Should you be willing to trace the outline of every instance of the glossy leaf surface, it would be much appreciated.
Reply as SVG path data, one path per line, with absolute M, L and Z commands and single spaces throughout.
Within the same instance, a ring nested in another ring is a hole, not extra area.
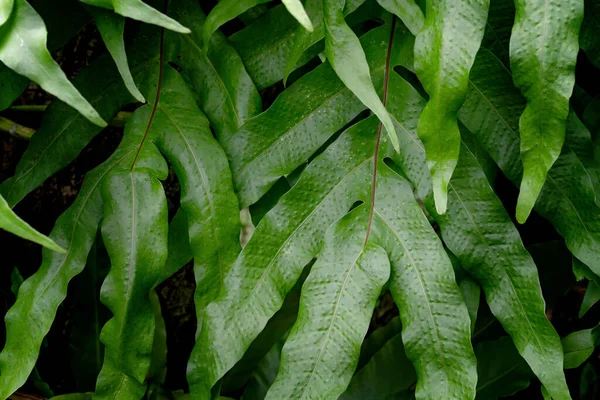
M 94 6 L 114 10 L 117 14 L 143 22 L 160 26 L 173 31 L 185 34 L 190 33 L 190 30 L 171 18 L 152 7 L 141 0 L 79 0 L 85 3 Z
M 306 12 L 302 3 L 300 0 L 282 0 L 282 2 L 288 10 L 293 17 L 308 31 L 312 32 L 314 29 L 310 19 Z
M 419 118 L 418 134 L 425 147 L 428 167 L 430 170 L 436 209 L 439 214 L 444 214 L 447 208 L 448 184 L 458 161 L 460 149 L 460 134 L 457 122 L 457 114 L 466 97 L 469 73 L 483 37 L 489 4 L 489 0 L 470 0 L 463 2 L 459 8 L 453 1 L 441 0 L 427 1 L 425 25 L 416 37 L 415 46 L 415 71 L 425 89 L 429 95 L 429 99 Z
M 596 327 L 596 328 L 582 330 L 574 332 L 563 338 L 562 343 L 565 355 L 565 361 L 564 365 L 565 369 L 577 368 L 585 362 L 593 353 L 596 346 L 600 345 L 600 328 Z
M 386 10 L 400 18 L 413 35 L 417 35 L 423 27 L 425 18 L 423 12 L 414 0 L 378 0 L 378 3 Z
M 371 243 L 365 244 L 368 222 L 368 209 L 363 206 L 354 210 L 328 229 L 322 251 L 303 286 L 298 318 L 283 348 L 281 365 L 276 379 L 265 399 L 298 398 L 337 398 L 346 388 L 358 361 L 359 347 L 366 333 L 374 305 L 383 285 L 389 276 L 389 263 L 386 252 L 380 247 Z
M 26 0 L 16 0 L 12 14 L 8 21 L 0 27 L 0 35 L 3 39 L 0 43 L 0 61 L 18 73 L 38 83 L 42 88 L 56 96 L 74 108 L 93 123 L 101 127 L 106 127 L 106 123 L 94 108 L 79 92 L 68 79 L 60 67 L 52 58 L 46 47 L 47 39 L 47 31 L 43 21 L 39 15 Z
M 583 14 L 583 0 L 554 1 L 550 0 L 515 0 L 516 14 L 510 42 L 510 62 L 515 84 L 522 92 L 527 101 L 527 105 L 519 121 L 520 137 L 520 149 L 523 165 L 523 173 L 516 213 L 516 219 L 523 224 L 533 208 L 545 182 L 548 172 L 559 156 L 564 142 L 567 116 L 569 108 L 568 101 L 572 92 L 575 78 L 574 70 L 578 49 L 578 36 Z
M 113 13 L 99 8 L 91 7 L 88 9 L 93 16 L 97 27 L 102 37 L 102 39 L 114 60 L 128 90 L 135 99 L 140 102 L 146 102 L 142 94 L 141 94 L 134 81 L 129 67 L 125 50 L 124 35 L 125 22 L 124 18 Z
M 325 53 L 329 62 L 339 78 L 354 94 L 358 99 L 376 114 L 381 121 L 387 133 L 394 148 L 398 151 L 398 139 L 391 119 L 379 97 L 371 80 L 368 62 L 359 40 L 345 21 L 343 11 L 344 1 L 336 0 L 324 0 L 325 42 Z M 394 36 L 394 26 L 392 22 L 390 38 Z M 389 39 L 389 45 L 391 54 L 392 39 Z
M 4 198 L 0 194 L 0 228 L 23 238 L 39 244 L 51 250 L 65 253 L 65 250 L 59 246 L 51 239 L 38 232 L 13 212 Z

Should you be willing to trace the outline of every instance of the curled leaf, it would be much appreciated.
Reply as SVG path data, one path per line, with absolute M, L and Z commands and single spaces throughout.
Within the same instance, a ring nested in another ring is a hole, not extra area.
M 237 17 L 241 14 L 253 7 L 259 4 L 268 2 L 272 0 L 221 0 L 210 12 L 205 22 L 203 30 L 203 49 L 207 49 L 210 40 L 213 33 L 221 26 L 227 22 Z
M 310 19 L 305 10 L 300 0 L 282 0 L 282 2 L 290 13 L 307 31 L 312 32 L 314 29 Z

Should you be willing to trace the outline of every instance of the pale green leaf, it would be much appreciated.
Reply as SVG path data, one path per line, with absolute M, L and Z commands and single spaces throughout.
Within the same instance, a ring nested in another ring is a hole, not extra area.
M 523 166 L 523 174 L 515 217 L 521 223 L 525 222 L 534 206 L 547 177 L 548 172 L 559 156 L 564 142 L 569 103 L 575 80 L 575 64 L 579 48 L 578 36 L 583 14 L 583 0 L 515 0 L 516 14 L 510 42 L 510 62 L 515 84 L 522 92 L 527 101 L 527 105 L 519 121 L 520 137 L 520 149 Z
M 0 26 L 2 26 L 9 18 L 13 9 L 14 1 L 15 0 L 0 0 Z
M 150 6 L 141 0 L 79 0 L 85 3 L 94 6 L 112 10 L 121 15 L 132 19 L 159 26 L 177 32 L 186 34 L 191 32 L 189 29 L 183 26 L 178 22 Z
M 379 97 L 371 79 L 368 62 L 364 51 L 358 38 L 347 24 L 344 18 L 343 11 L 345 0 L 324 0 L 325 53 L 330 64 L 344 85 L 350 89 L 355 96 L 378 116 L 386 131 L 394 148 L 399 151 L 398 138 L 392 120 Z M 390 39 L 394 36 L 395 23 L 391 23 Z M 392 39 L 389 43 L 391 54 Z
M 98 113 L 79 92 L 68 79 L 60 67 L 52 58 L 46 47 L 47 37 L 47 31 L 44 23 L 40 16 L 26 0 L 15 0 L 12 14 L 8 21 L 0 27 L 0 35 L 3 39 L 0 43 L 0 61 L 18 73 L 38 83 L 42 88 L 76 109 L 89 120 L 100 127 L 105 127 L 106 123 Z
M 12 233 L 25 239 L 39 244 L 51 250 L 63 253 L 67 251 L 58 245 L 51 239 L 37 231 L 13 212 L 4 198 L 0 194 L 0 229 L 2 229 Z
M 300 0 L 282 0 L 282 2 L 287 9 L 290 13 L 307 31 L 312 32 L 314 29 L 310 19 L 305 10 Z
M 372 172 L 368 164 L 373 154 L 377 124 L 375 119 L 371 118 L 353 126 L 322 154 L 309 165 L 295 185 L 260 222 L 251 238 L 225 278 L 223 294 L 207 307 L 201 332 L 188 366 L 188 380 L 192 397 L 207 397 L 212 387 L 241 357 L 269 320 L 281 306 L 285 296 L 294 285 L 304 267 L 319 251 L 325 231 L 337 219 L 344 215 L 356 200 L 368 198 L 369 183 Z
M 285 85 L 290 74 L 301 60 L 302 57 L 309 48 L 324 39 L 325 35 L 325 30 L 323 18 L 323 0 L 307 0 L 305 4 L 305 9 L 310 20 L 314 21 L 314 28 L 311 32 L 305 29 L 297 28 L 293 33 L 293 41 L 291 44 L 291 51 L 287 57 L 283 74 L 283 81 Z M 345 2 L 343 12 L 345 16 L 357 9 L 366 0 L 349 0 Z M 315 55 L 308 51 L 307 56 Z
M 519 235 L 499 200 L 495 195 L 479 163 L 468 147 L 463 145 L 460 152 L 459 163 L 449 187 L 449 212 L 443 215 L 433 215 L 440 226 L 445 243 L 458 258 L 462 266 L 481 286 L 492 311 L 512 338 L 520 352 L 543 383 L 554 392 L 557 398 L 569 398 L 562 370 L 562 353 L 558 336 L 547 319 L 536 267 L 531 257 L 524 248 Z M 396 156 L 392 152 L 392 158 L 403 170 L 417 188 L 417 192 L 424 200 L 428 210 L 434 213 L 428 174 L 424 160 L 424 148 L 415 135 L 416 116 L 423 105 L 423 101 L 415 90 L 395 74 L 390 79 L 390 93 L 388 105 L 390 111 L 403 126 L 401 138 L 403 151 Z
M 513 183 L 518 184 L 522 171 L 519 155 L 519 125 L 517 117 L 524 109 L 524 101 L 519 92 L 511 83 L 512 79 L 510 73 L 494 55 L 483 48 L 479 53 L 470 76 L 470 90 L 460 115 L 461 120 L 474 135 L 483 147 Z M 545 185 L 536 204 L 536 211 L 551 222 L 558 232 L 563 236 L 570 251 L 592 269 L 596 274 L 600 273 L 600 207 L 596 204 L 594 191 L 588 173 L 576 154 L 565 145 L 559 158 L 550 171 Z
M 328 63 L 324 63 L 297 81 L 281 94 L 268 110 L 247 122 L 231 139 L 223 142 L 223 146 L 229 158 L 236 188 L 242 207 L 255 203 L 281 176 L 288 175 L 304 162 L 337 131 L 353 120 L 365 107 L 338 78 Z M 409 58 L 412 51 L 412 42 L 405 31 L 398 30 L 393 38 L 394 46 L 390 48 L 388 27 L 384 26 L 370 31 L 361 38 L 361 43 L 366 52 L 373 79 L 378 87 L 382 87 L 387 55 L 388 50 L 393 50 L 390 56 L 390 68 Z
M 423 12 L 414 0 L 377 0 L 380 5 L 386 10 L 400 18 L 404 24 L 410 31 L 413 35 L 417 35 L 424 25 L 425 17 Z
M 430 170 L 436 209 L 439 214 L 444 214 L 447 207 L 448 184 L 458 161 L 460 149 L 460 134 L 457 122 L 458 112 L 465 100 L 468 87 L 468 77 L 484 33 L 489 4 L 489 0 L 473 0 L 463 1 L 459 7 L 452 0 L 427 0 L 425 25 L 416 37 L 415 46 L 415 71 L 425 89 L 429 95 L 429 100 L 422 112 L 419 120 L 418 133 L 425 147 L 428 167 Z
M 87 8 L 94 18 L 97 27 L 108 50 L 113 58 L 127 88 L 133 97 L 140 102 L 146 102 L 142 94 L 141 94 L 134 81 L 130 71 L 125 50 L 124 36 L 125 19 L 122 17 L 109 11 L 94 7 Z
M 302 288 L 298 318 L 283 348 L 281 365 L 276 379 L 265 399 L 299 398 L 337 398 L 347 387 L 358 361 L 360 345 L 367 331 L 374 306 L 383 285 L 389 277 L 389 261 L 384 250 L 371 242 L 365 243 L 368 227 L 369 209 L 363 206 L 354 210 L 329 228 L 325 236 L 323 249 Z
M 211 10 L 204 24 L 202 36 L 203 49 L 208 49 L 208 44 L 214 32 L 227 22 L 237 17 L 251 8 L 259 4 L 268 2 L 272 0 L 222 0 Z
M 443 398 L 474 399 L 477 379 L 475 357 L 470 343 L 471 329 L 469 314 L 462 295 L 456 283 L 453 268 L 440 240 L 413 196 L 412 188 L 405 180 L 380 162 L 378 167 L 377 188 L 374 214 L 377 242 L 388 252 L 392 269 L 390 280 L 390 290 L 398 306 L 403 327 L 402 336 L 407 355 L 415 367 L 417 378 L 416 395 L 418 399 L 436 399 Z

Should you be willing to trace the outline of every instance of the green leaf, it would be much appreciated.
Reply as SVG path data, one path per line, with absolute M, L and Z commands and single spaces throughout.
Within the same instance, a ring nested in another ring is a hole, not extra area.
M 237 133 L 222 143 L 230 161 L 236 190 L 242 207 L 255 203 L 281 176 L 288 175 L 304 162 L 337 131 L 352 121 L 365 107 L 339 80 L 329 64 L 324 63 L 297 81 L 281 94 L 268 110 L 244 124 Z M 373 77 L 378 87 L 382 87 L 383 72 L 386 64 L 386 54 L 389 47 L 389 30 L 385 26 L 373 30 L 363 36 L 361 42 L 368 56 Z M 390 66 L 396 65 L 410 54 L 412 41 L 406 38 L 406 32 L 398 30 L 394 40 L 395 44 L 391 55 Z
M 325 235 L 323 249 L 303 286 L 298 317 L 283 348 L 281 365 L 276 379 L 267 394 L 266 399 L 296 398 L 337 398 L 347 387 L 358 361 L 360 345 L 367 331 L 374 306 L 382 287 L 389 277 L 389 263 L 385 251 L 373 243 L 364 241 L 367 235 L 369 212 L 367 207 L 362 206 L 356 209 L 330 227 Z
M 16 168 L 15 175 L 0 185 L 0 191 L 10 206 L 14 206 L 49 177 L 70 163 L 102 129 L 91 123 L 69 106 L 59 101 L 55 101 L 46 110 L 41 124 Z M 125 105 L 134 100 L 124 86 L 121 78 L 110 57 L 103 56 L 84 69 L 74 81 L 81 92 L 88 97 L 95 99 L 91 101 L 105 119 L 111 119 Z M 157 69 L 158 54 L 155 43 L 136 46 L 136 51 L 132 52 L 130 59 L 134 76 L 142 83 L 150 70 L 153 74 Z M 140 37 L 150 41 L 159 40 L 158 36 L 141 32 Z M 97 80 L 96 76 L 104 76 Z
M 195 304 L 199 330 L 201 329 L 202 313 L 207 304 L 215 298 L 221 289 L 224 277 L 240 251 L 240 222 L 238 202 L 234 192 L 228 161 L 223 151 L 213 136 L 207 120 L 197 106 L 182 77 L 173 68 L 166 68 L 163 74 L 160 99 L 149 132 L 157 146 L 171 164 L 182 187 L 181 205 L 188 220 L 190 245 L 194 258 L 194 269 L 196 280 Z
M 71 207 L 59 217 L 50 237 L 68 251 L 64 254 L 44 250 L 42 264 L 38 271 L 23 283 L 16 302 L 6 315 L 6 343 L 0 355 L 0 398 L 6 398 L 23 384 L 34 367 L 43 338 L 49 331 L 59 306 L 65 298 L 69 281 L 83 270 L 90 249 L 96 237 L 96 233 L 102 217 L 102 203 L 99 187 L 106 174 L 132 153 L 125 146 L 121 146 L 107 161 L 86 175 L 86 178 L 77 198 Z M 12 371 L 8 375 L 3 371 Z
M 382 7 L 402 20 L 405 25 L 413 35 L 417 35 L 424 25 L 425 19 L 423 12 L 414 0 L 376 0 Z
M 269 389 L 276 377 L 279 368 L 283 341 L 280 341 L 274 345 L 271 349 L 258 364 L 253 374 L 252 378 L 246 387 L 241 398 L 243 400 L 253 400 L 264 399 Z
M 574 332 L 562 339 L 562 344 L 564 351 L 565 358 L 564 364 L 564 368 L 567 369 L 577 368 L 582 364 L 593 354 L 595 346 L 600 345 L 600 327 L 582 330 Z
M 141 94 L 134 81 L 130 71 L 125 50 L 124 35 L 125 19 L 122 17 L 111 12 L 95 7 L 87 8 L 94 18 L 97 27 L 102 37 L 103 41 L 114 60 L 128 90 L 135 99 L 140 102 L 146 102 L 142 94 Z
M 260 222 L 251 238 L 225 278 L 223 291 L 220 297 L 207 307 L 201 332 L 188 366 L 188 380 L 192 397 L 208 396 L 211 388 L 241 357 L 272 316 L 281 306 L 285 296 L 294 285 L 304 267 L 319 251 L 325 231 L 337 219 L 344 215 L 358 198 L 368 199 L 368 183 L 372 173 L 369 162 L 373 154 L 377 121 L 371 118 L 353 126 L 322 154 L 309 165 L 295 185 Z
M 579 383 L 580 397 L 581 400 L 592 400 L 597 398 L 600 394 L 600 387 L 599 383 L 600 381 L 597 369 L 592 363 L 588 362 L 584 366 L 582 370 L 580 384 Z
M 588 284 L 579 312 L 579 318 L 583 318 L 583 317 L 589 310 L 591 308 L 600 300 L 600 286 L 594 281 L 590 281 Z
M 350 89 L 358 99 L 376 114 L 385 128 L 394 148 L 399 152 L 399 145 L 397 135 L 390 117 L 376 91 L 370 76 L 369 67 L 365 53 L 358 38 L 347 24 L 344 18 L 343 8 L 345 0 L 324 0 L 325 42 L 325 53 L 330 64 L 344 85 Z M 391 23 L 391 37 L 394 36 L 395 23 Z M 391 53 L 392 40 L 390 38 L 389 43 L 390 49 L 387 53 Z
M 510 55 L 509 50 L 511 33 L 515 15 L 515 5 L 513 0 L 491 0 L 490 3 L 486 28 L 482 42 L 481 47 L 489 50 L 497 56 L 508 69 L 510 65 Z
M 312 32 L 314 29 L 310 19 L 307 14 L 300 0 L 282 0 L 282 2 L 287 9 L 290 13 L 307 31 Z
M 324 39 L 325 35 L 325 30 L 323 16 L 323 0 L 307 0 L 305 4 L 305 8 L 309 18 L 314 22 L 314 29 L 310 31 L 297 27 L 293 33 L 293 40 L 291 44 L 291 52 L 287 55 L 287 59 L 283 73 L 283 81 L 285 85 L 290 74 L 300 61 L 303 55 L 312 46 Z M 354 11 L 365 1 L 363 0 L 349 0 L 345 2 L 343 12 L 345 16 Z
M 460 134 L 457 122 L 457 115 L 466 98 L 469 73 L 483 37 L 489 4 L 489 0 L 469 0 L 461 3 L 461 7 L 457 7 L 455 2 L 447 0 L 427 1 L 425 25 L 416 37 L 415 44 L 415 71 L 430 98 L 419 119 L 418 134 L 425 147 L 428 167 L 430 170 L 436 209 L 439 214 L 444 214 L 447 208 L 448 184 L 458 161 L 460 148 Z
M 48 51 L 53 52 L 74 36 L 90 19 L 88 14 L 81 6 L 78 0 L 57 0 L 50 2 L 43 0 L 30 0 L 29 3 L 33 6 L 43 19 L 48 31 Z M 21 76 L 0 62 L 0 111 L 8 108 L 22 93 L 26 88 L 29 83 L 29 79 Z M 60 8 L 60 13 L 55 12 L 56 8 Z
M 168 173 L 166 163 L 152 142 L 144 141 L 146 127 L 151 121 L 152 106 L 148 105 L 137 110 L 126 126 L 125 136 L 143 138 L 138 142 L 141 148 L 128 157 L 124 167 L 111 172 L 102 183 L 102 197 L 104 204 L 104 219 L 102 225 L 102 236 L 111 261 L 111 269 L 101 288 L 101 301 L 110 309 L 114 316 L 102 329 L 101 340 L 105 345 L 104 363 L 98 378 L 94 400 L 119 397 L 141 399 L 146 391 L 145 380 L 150 368 L 154 327 L 154 316 L 148 297 L 161 275 L 167 256 L 167 235 L 168 227 L 166 199 L 160 179 L 165 179 Z
M 600 68 L 600 41 L 598 38 L 597 34 L 600 28 L 600 3 L 596 0 L 585 0 L 584 9 L 584 15 L 579 36 L 579 45 L 586 54 L 589 60 L 598 68 Z
M 494 193 L 476 158 L 467 147 L 462 145 L 459 162 L 449 186 L 448 214 L 434 216 L 439 225 L 446 245 L 458 258 L 462 266 L 481 286 L 492 311 L 512 338 L 521 355 L 526 359 L 536 374 L 557 398 L 569 398 L 562 370 L 562 355 L 558 336 L 545 316 L 545 308 L 535 264 L 524 248 L 519 235 L 499 200 Z M 392 155 L 392 159 L 400 166 L 416 187 L 418 195 L 424 200 L 428 210 L 434 212 L 429 186 L 429 178 L 424 161 L 423 146 L 415 136 L 415 118 L 424 103 L 417 92 L 395 74 L 390 79 L 390 98 L 388 104 L 391 113 L 404 128 L 401 132 L 402 154 Z
M 207 51 L 201 49 L 202 33 L 206 18 L 198 2 L 189 0 L 171 2 L 168 13 L 192 28 L 191 35 L 181 35 L 169 32 L 166 36 L 167 45 L 170 49 L 172 61 L 182 69 L 182 75 L 192 90 L 198 106 L 202 108 L 217 136 L 220 141 L 228 138 L 235 133 L 242 124 L 262 111 L 262 100 L 244 66 L 240 57 L 225 37 L 219 32 L 213 34 Z
M 483 147 L 512 182 L 518 183 L 522 173 L 522 167 L 519 157 L 519 128 L 517 117 L 523 108 L 524 102 L 518 90 L 510 85 L 512 80 L 510 73 L 495 56 L 483 48 L 478 55 L 470 76 L 471 82 L 469 94 L 460 114 L 461 120 L 474 135 Z M 536 211 L 551 222 L 556 229 L 565 239 L 567 246 L 572 253 L 586 264 L 596 273 L 600 273 L 600 207 L 596 204 L 594 193 L 589 176 L 582 163 L 568 146 L 564 146 L 561 155 L 550 171 L 545 185 L 536 204 Z
M 495 341 L 482 342 L 475 347 L 475 352 L 478 362 L 477 371 L 478 369 L 477 400 L 495 400 L 501 397 L 508 397 L 528 387 L 533 374 L 525 361 L 519 354 L 509 337 L 503 337 Z
M 162 13 L 140 0 L 79 0 L 85 3 L 94 6 L 116 11 L 116 13 L 129 18 L 147 23 L 156 25 L 177 32 L 185 34 L 191 33 L 189 29 L 183 26 L 178 22 Z
M 454 254 L 448 253 L 449 257 L 452 263 L 457 283 L 460 289 L 467 307 L 471 323 L 471 333 L 474 333 L 481 296 L 481 289 L 477 283 L 470 277 L 460 265 L 460 263 Z
M 272 0 L 222 0 L 212 9 L 207 18 L 203 28 L 202 41 L 203 45 L 202 48 L 206 49 L 213 33 L 220 27 L 227 22 L 237 17 L 241 14 L 253 7 L 259 4 L 268 2 Z
M 407 355 L 415 367 L 418 379 L 416 390 L 417 398 L 424 399 L 453 398 L 470 399 L 475 398 L 476 374 L 476 363 L 470 341 L 471 331 L 469 314 L 462 295 L 456 283 L 453 268 L 440 240 L 414 198 L 412 189 L 408 183 L 381 162 L 378 167 L 377 188 L 374 215 L 377 240 L 388 252 L 392 269 L 390 280 L 390 290 L 398 306 L 403 327 L 402 336 Z
M 59 66 L 52 58 L 46 47 L 47 31 L 43 21 L 39 15 L 26 0 L 16 0 L 14 6 L 12 15 L 6 23 L 0 27 L 0 35 L 3 39 L 0 43 L 0 59 L 5 65 L 39 84 L 43 89 L 56 96 L 77 110 L 89 120 L 100 127 L 105 127 L 106 123 L 98 113 L 69 81 Z
M 386 344 L 389 341 L 396 336 L 401 333 L 402 325 L 399 317 L 394 317 L 388 324 L 373 331 L 363 342 L 361 347 L 361 351 L 358 364 L 357 365 L 357 371 L 361 370 Z
M 189 239 L 187 218 L 182 208 L 179 208 L 176 214 L 169 225 L 168 240 L 168 256 L 163 269 L 161 277 L 157 279 L 157 282 L 162 282 L 174 274 L 192 259 L 193 255 L 190 246 Z M 165 321 L 163 317 L 160 301 L 157 292 L 156 288 L 150 292 L 150 300 L 153 310 L 155 325 L 152 353 L 152 358 L 149 373 L 149 380 L 158 383 L 163 384 L 166 378 L 167 370 L 167 356 L 168 352 L 167 343 L 167 334 Z
M 53 251 L 64 253 L 67 251 L 58 245 L 51 239 L 38 232 L 13 212 L 4 198 L 0 195 L 0 228 L 12 233 L 25 239 L 39 244 Z
M 15 0 L 2 0 L 0 3 L 0 27 L 8 20 L 10 16 L 13 9 L 14 1 Z
M 548 0 L 515 0 L 516 14 L 510 42 L 510 62 L 515 84 L 522 92 L 527 101 L 527 105 L 519 121 L 521 143 L 520 148 L 523 165 L 523 173 L 516 212 L 517 222 L 524 223 L 532 210 L 546 180 L 548 172 L 559 156 L 564 142 L 567 116 L 569 109 L 569 101 L 575 80 L 575 64 L 579 48 L 578 36 L 583 14 L 583 0 L 566 0 L 558 3 Z
M 366 365 L 357 372 L 352 379 L 347 389 L 339 398 L 339 400 L 379 400 L 399 392 L 409 389 L 417 379 L 414 368 L 410 361 L 406 355 L 401 335 L 398 331 L 397 334 L 388 339 L 371 358 Z M 399 318 L 396 318 L 385 327 L 374 332 L 372 336 L 376 334 L 379 330 L 385 329 L 389 326 L 395 324 L 395 320 L 399 325 Z M 372 338 L 370 337 L 365 342 L 365 344 Z
M 71 299 L 76 299 L 72 314 L 72 322 L 70 323 L 68 340 L 69 346 L 67 355 L 72 370 L 72 374 L 75 379 L 77 391 L 90 391 L 95 388 L 96 380 L 102 366 L 104 351 L 104 347 L 100 342 L 100 334 L 102 327 L 111 317 L 110 311 L 100 302 L 100 288 L 110 269 L 110 260 L 99 236 L 88 255 L 87 262 L 82 273 L 75 277 L 70 285 L 67 297 Z

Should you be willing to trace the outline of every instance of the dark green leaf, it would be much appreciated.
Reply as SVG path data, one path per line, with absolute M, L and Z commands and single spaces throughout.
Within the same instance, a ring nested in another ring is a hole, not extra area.
M 564 368 L 567 369 L 577 368 L 582 364 L 593 354 L 595 346 L 600 345 L 600 327 L 582 330 L 574 332 L 562 339 L 562 344 L 565 356 L 564 363 Z

